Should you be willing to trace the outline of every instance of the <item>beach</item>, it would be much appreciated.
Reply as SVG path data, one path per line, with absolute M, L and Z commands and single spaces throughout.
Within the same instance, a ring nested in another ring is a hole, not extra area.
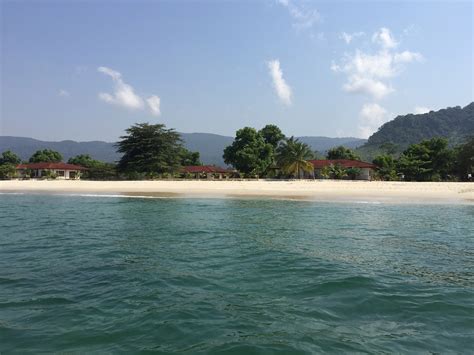
M 474 204 L 474 183 L 442 182 L 393 182 L 371 181 L 325 180 L 264 180 L 244 181 L 228 180 L 222 181 L 188 180 L 179 181 L 171 180 L 147 181 L 96 181 L 74 180 L 12 180 L 10 181 L 0 181 L 0 192 L 5 193 L 89 194 L 120 195 L 135 197 L 202 197 L 211 198 L 234 197 L 257 197 L 287 199 L 304 199 L 320 201 L 368 201 L 402 203 L 455 203 Z

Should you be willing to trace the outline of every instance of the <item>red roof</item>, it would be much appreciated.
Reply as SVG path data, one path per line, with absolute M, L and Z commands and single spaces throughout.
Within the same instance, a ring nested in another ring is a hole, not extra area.
M 312 163 L 315 168 L 322 168 L 328 166 L 334 165 L 338 165 L 345 168 L 370 168 L 375 169 L 376 165 L 370 163 L 357 160 L 339 159 L 336 159 L 332 160 L 311 160 L 308 162 Z
M 182 172 L 187 173 L 228 173 L 233 172 L 230 170 L 221 168 L 221 167 L 210 165 L 205 165 L 203 166 L 185 166 L 182 168 Z
M 16 169 L 18 170 L 27 169 L 33 169 L 31 170 L 40 169 L 45 169 L 66 170 L 87 170 L 87 169 L 81 166 L 72 164 L 62 163 L 63 162 L 57 163 L 41 162 L 39 163 L 35 163 L 21 164 L 17 165 Z

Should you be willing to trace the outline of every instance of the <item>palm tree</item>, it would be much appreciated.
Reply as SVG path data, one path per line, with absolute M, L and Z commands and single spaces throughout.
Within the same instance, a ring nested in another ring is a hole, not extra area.
M 308 160 L 312 159 L 314 155 L 310 148 L 307 144 L 301 142 L 293 137 L 286 139 L 277 147 L 277 163 L 284 173 L 296 177 L 301 178 L 303 172 L 308 172 L 312 173 L 314 169 L 313 165 Z

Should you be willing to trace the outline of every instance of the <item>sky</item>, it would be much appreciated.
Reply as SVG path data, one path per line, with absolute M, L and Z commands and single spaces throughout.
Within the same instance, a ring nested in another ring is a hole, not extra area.
M 131 125 L 138 122 L 162 123 L 181 132 L 203 132 L 234 136 L 236 130 L 245 126 L 260 128 L 269 123 L 278 125 L 287 136 L 369 137 L 382 124 L 401 114 L 421 113 L 453 106 L 464 106 L 473 101 L 474 86 L 473 53 L 473 1 L 307 1 L 303 0 L 175 1 L 122 1 L 118 0 L 44 1 L 0 0 L 1 20 L 0 135 L 31 137 L 44 140 L 115 141 Z

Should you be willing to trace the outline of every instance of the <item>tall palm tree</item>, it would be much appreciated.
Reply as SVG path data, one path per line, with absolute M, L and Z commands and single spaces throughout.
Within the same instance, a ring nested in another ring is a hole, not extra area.
M 284 173 L 296 177 L 301 178 L 303 172 L 308 172 L 312 173 L 314 169 L 313 165 L 308 160 L 312 159 L 314 155 L 310 148 L 307 144 L 301 142 L 293 137 L 286 139 L 277 147 L 277 163 Z

